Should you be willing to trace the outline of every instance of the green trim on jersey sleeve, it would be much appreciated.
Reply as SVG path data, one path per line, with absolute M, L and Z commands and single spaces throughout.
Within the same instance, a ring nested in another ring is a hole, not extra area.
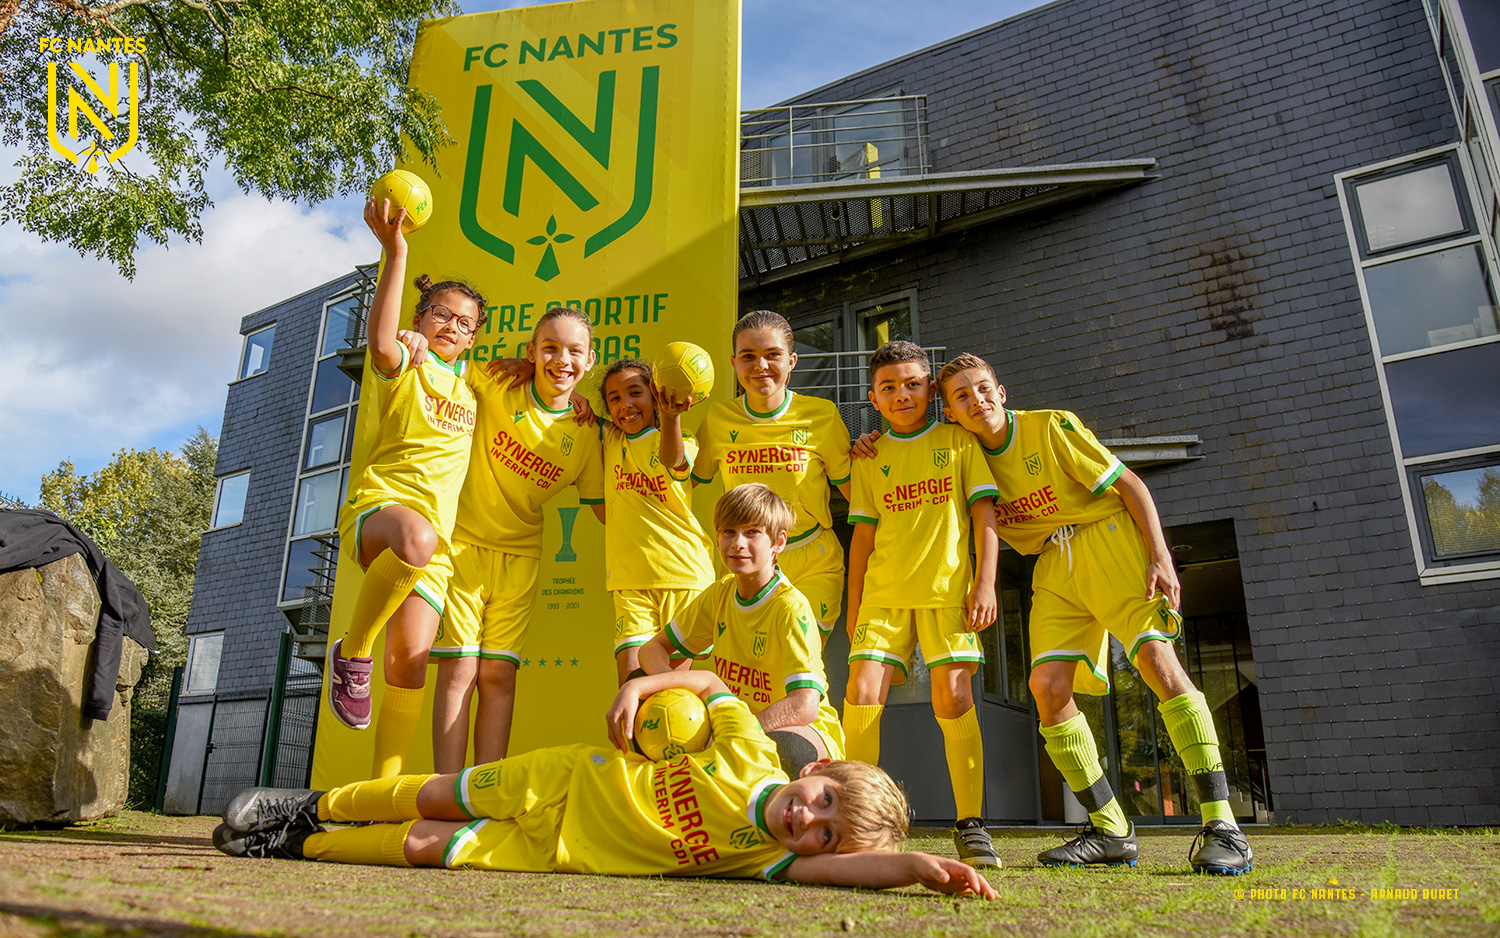
M 398 345 L 401 350 L 401 361 L 394 374 L 386 375 L 371 359 L 370 364 L 370 371 L 381 381 L 388 382 L 398 380 L 409 367 L 410 352 L 406 345 L 398 341 Z
M 764 868 L 764 875 L 767 882 L 773 882 L 775 878 L 786 872 L 792 863 L 797 858 L 797 854 L 788 852 L 775 862 Z
M 996 498 L 999 494 L 997 485 L 980 485 L 971 489 L 968 498 L 968 505 L 972 507 L 975 502 L 985 497 Z
M 705 485 L 709 484 L 713 481 L 714 475 L 707 478 L 702 478 L 690 470 L 689 473 L 689 477 L 695 482 Z
M 457 775 L 455 781 L 455 801 L 458 807 L 471 819 L 476 819 L 479 817 L 471 811 L 465 796 L 466 779 L 473 770 L 473 766 L 464 770 Z
M 849 512 L 848 519 L 851 524 L 856 523 L 863 523 L 867 524 L 878 525 L 879 522 L 877 517 L 873 515 L 868 515 L 852 510 Z
M 784 685 L 785 691 L 789 693 L 798 689 L 814 689 L 818 691 L 821 699 L 826 699 L 827 695 L 826 690 L 822 682 L 818 680 L 814 676 L 798 674 L 789 676 Z
M 738 703 L 740 702 L 734 694 L 726 691 L 712 693 L 705 702 L 707 708 L 710 708 L 720 703 L 728 702 L 733 703 Z
M 671 645 L 686 658 L 695 658 L 702 653 L 691 650 L 685 644 L 684 640 L 678 631 L 679 627 L 674 618 L 668 625 L 665 631 Z
M 1124 464 L 1116 459 L 1114 467 L 1106 472 L 1106 473 L 1091 491 L 1097 497 L 1102 496 L 1119 477 L 1123 472 L 1125 468 Z
M 843 485 L 849 483 L 852 477 L 852 472 L 851 474 L 841 479 L 828 479 L 828 483 L 833 486 Z
M 606 501 L 602 498 L 587 498 L 580 496 L 579 501 L 581 505 L 603 505 Z

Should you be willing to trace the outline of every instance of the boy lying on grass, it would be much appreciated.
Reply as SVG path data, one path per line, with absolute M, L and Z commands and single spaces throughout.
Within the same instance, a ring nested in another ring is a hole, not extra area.
M 214 835 L 215 846 L 232 856 L 292 858 L 379 865 L 464 867 L 525 872 L 721 876 L 875 888 L 920 884 L 946 894 L 998 897 L 982 875 L 954 859 L 897 850 L 907 828 L 908 804 L 900 788 L 881 769 L 861 763 L 818 760 L 788 782 L 773 745 L 746 706 L 710 671 L 673 671 L 634 679 L 624 684 L 606 716 L 615 750 L 579 744 L 546 748 L 446 775 L 408 775 L 358 782 L 327 791 L 251 788 L 232 798 Z M 635 711 L 643 698 L 670 687 L 684 687 L 705 699 L 714 736 L 708 749 L 653 763 L 629 750 Z M 324 831 L 323 822 L 385 822 Z

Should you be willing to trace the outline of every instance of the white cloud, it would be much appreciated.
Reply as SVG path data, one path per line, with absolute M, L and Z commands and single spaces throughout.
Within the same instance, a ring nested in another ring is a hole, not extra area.
M 336 202 L 313 210 L 236 193 L 222 198 L 203 218 L 204 240 L 199 244 L 150 245 L 137 251 L 138 274 L 131 283 L 106 262 L 80 257 L 66 247 L 45 243 L 9 225 L 0 230 L 0 402 L 0 491 L 29 500 L 35 499 L 40 475 L 69 458 L 83 471 L 95 470 L 120 448 L 174 448 L 196 423 L 218 433 L 227 385 L 238 362 L 240 317 L 335 277 L 378 255 L 378 247 L 357 223 L 357 210 Z

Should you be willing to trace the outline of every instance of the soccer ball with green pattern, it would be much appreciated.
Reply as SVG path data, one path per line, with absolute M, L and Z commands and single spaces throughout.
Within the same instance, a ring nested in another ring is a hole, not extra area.
M 681 341 L 674 341 L 665 346 L 658 354 L 653 364 L 653 380 L 658 386 L 672 391 L 681 399 L 691 395 L 695 404 L 707 397 L 714 383 L 714 370 L 710 356 L 704 349 L 692 343 Z
M 701 751 L 707 747 L 710 737 L 710 728 L 705 704 L 697 695 L 683 688 L 670 688 L 654 694 L 641 702 L 636 715 L 634 731 L 635 748 L 650 761 L 658 761 L 674 758 L 684 753 Z
M 390 211 L 392 219 L 399 208 L 405 208 L 407 213 L 402 225 L 403 234 L 408 234 L 420 227 L 430 219 L 433 209 L 433 201 L 431 189 L 421 177 L 409 171 L 393 170 L 379 177 L 371 187 L 370 198 L 378 203 L 384 199 L 390 199 Z

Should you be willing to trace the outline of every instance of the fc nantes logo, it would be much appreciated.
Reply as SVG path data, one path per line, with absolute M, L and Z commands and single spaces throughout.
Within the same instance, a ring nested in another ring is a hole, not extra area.
M 48 139 L 52 149 L 69 161 L 94 174 L 100 167 L 102 158 L 105 165 L 113 164 L 134 148 L 138 142 L 139 92 L 139 62 L 130 61 L 126 70 L 126 85 L 122 87 L 120 62 L 109 62 L 104 86 L 78 62 L 67 62 L 68 72 L 79 81 L 91 97 L 114 121 L 115 127 L 108 123 L 72 82 L 66 85 L 66 135 L 80 147 L 76 150 L 63 139 L 58 129 L 59 73 L 57 62 L 49 62 L 47 66 L 48 95 L 47 110 Z M 95 130 L 95 136 L 86 141 L 80 136 L 79 119 L 80 113 Z M 77 48 L 78 40 L 68 40 L 69 48 Z M 101 45 L 111 40 L 99 40 Z M 85 44 L 92 46 L 92 39 Z
M 755 657 L 759 657 L 763 656 L 766 650 L 768 635 L 764 632 L 756 632 L 754 638 L 752 648 L 752 652 Z
M 517 80 L 516 86 L 545 116 L 550 125 L 529 130 L 527 122 L 538 120 L 506 102 L 501 105 L 499 125 L 511 124 L 501 193 L 480 193 L 490 126 L 494 84 L 479 85 L 475 90 L 459 213 L 460 230 L 471 243 L 507 264 L 517 265 L 517 242 L 542 249 L 533 276 L 547 282 L 561 273 L 556 249 L 574 240 L 576 234 L 561 229 L 574 226 L 583 237 L 582 257 L 586 259 L 608 247 L 639 224 L 653 203 L 660 66 L 642 66 L 638 75 L 613 69 L 599 73 L 594 91 L 593 114 L 576 114 L 549 86 L 536 79 Z M 549 215 L 543 232 L 528 230 L 520 220 L 524 192 L 540 183 L 543 176 L 579 213 L 570 219 Z M 567 165 L 567 160 L 587 160 L 609 174 L 625 173 L 633 184 L 630 204 L 624 207 L 604 205 Z M 634 140 L 615 132 L 617 83 L 638 100 Z M 559 156 L 540 141 L 544 138 L 565 135 L 578 145 Z M 478 214 L 481 199 L 487 207 L 499 202 L 500 212 L 482 222 Z
M 561 454 L 564 456 L 570 455 L 574 444 L 574 438 L 570 435 L 564 435 L 560 445 Z
M 808 444 L 810 437 L 810 433 L 808 429 L 804 428 L 794 428 L 791 434 L 792 442 L 796 445 L 802 446 Z
M 1038 454 L 1032 454 L 1024 457 L 1024 464 L 1028 473 L 1034 476 L 1040 474 L 1041 470 L 1041 462 Z
M 747 850 L 764 842 L 764 835 L 756 826 L 746 826 L 734 830 L 729 836 L 729 842 L 736 850 Z
M 933 451 L 932 455 L 934 464 L 936 468 L 941 469 L 948 467 L 950 464 L 952 456 L 952 450 L 948 449 L 939 449 Z

